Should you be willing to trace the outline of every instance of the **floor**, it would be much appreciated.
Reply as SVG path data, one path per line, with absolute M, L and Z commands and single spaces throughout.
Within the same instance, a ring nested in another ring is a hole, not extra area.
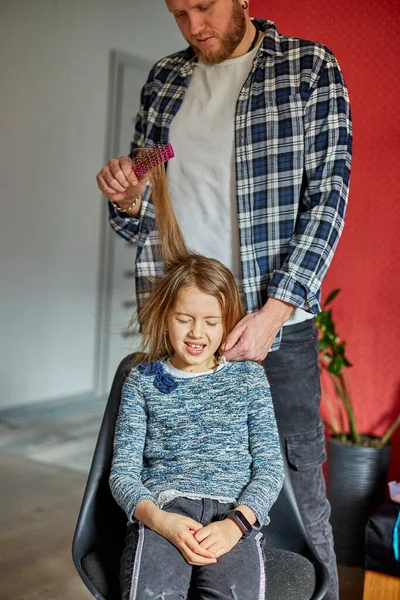
M 2 492 L 0 496 L 0 583 L 2 600 L 90 600 L 91 596 L 84 587 L 74 569 L 71 558 L 71 540 L 86 478 L 82 473 L 47 464 L 41 464 L 17 455 L 8 455 L 0 454 L 0 465 Z
M 82 396 L 76 396 L 71 398 L 20 408 L 4 410 L 0 411 L 0 452 L 22 456 L 39 462 L 60 466 L 84 473 L 88 472 L 100 424 L 106 401 L 106 397 Z
M 71 541 L 104 407 L 106 399 L 86 396 L 0 412 L 0 478 L 2 490 L 0 497 L 0 570 L 1 600 L 89 600 L 91 596 L 84 587 L 74 569 L 71 558 Z M 339 567 L 340 587 L 340 600 L 362 600 L 363 570 L 357 568 Z

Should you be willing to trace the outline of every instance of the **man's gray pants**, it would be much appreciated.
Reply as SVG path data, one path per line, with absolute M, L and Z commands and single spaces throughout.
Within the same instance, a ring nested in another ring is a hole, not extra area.
M 191 580 L 195 585 L 198 598 L 218 600 L 264 600 L 266 583 L 263 551 L 261 546 L 262 534 L 254 530 L 249 537 L 241 539 L 231 551 L 219 557 L 216 563 L 204 566 L 193 566 L 187 563 L 180 551 L 166 539 L 143 525 L 130 524 L 127 529 L 126 544 L 121 563 L 121 580 L 122 600 L 186 600 Z M 219 519 L 235 506 L 210 499 L 197 500 L 179 497 L 165 504 L 163 510 L 191 517 L 204 525 Z
M 330 588 L 324 600 L 338 600 L 339 596 L 336 558 L 334 550 L 332 530 L 329 520 L 330 516 L 330 505 L 326 497 L 325 483 L 322 471 L 322 464 L 326 459 L 324 430 L 319 411 L 321 397 L 318 352 L 318 337 L 314 318 L 304 322 L 284 327 L 280 350 L 269 353 L 263 364 L 268 377 L 280 435 L 286 452 L 291 474 L 291 480 L 303 520 L 308 533 L 322 561 L 326 566 L 330 575 Z

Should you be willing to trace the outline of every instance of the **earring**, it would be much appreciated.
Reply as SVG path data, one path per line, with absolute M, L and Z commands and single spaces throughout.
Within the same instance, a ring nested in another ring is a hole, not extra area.
M 242 8 L 245 10 L 247 9 L 249 5 L 248 4 L 247 0 L 245 0 L 244 4 L 242 4 Z

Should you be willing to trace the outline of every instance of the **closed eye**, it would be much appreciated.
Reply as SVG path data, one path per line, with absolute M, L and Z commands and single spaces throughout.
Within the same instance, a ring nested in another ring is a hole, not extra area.
M 212 322 L 206 322 L 206 324 L 212 327 L 214 327 L 218 325 L 218 322 L 210 323 Z
M 186 324 L 190 322 L 190 320 L 185 320 L 177 318 L 176 319 L 179 323 Z

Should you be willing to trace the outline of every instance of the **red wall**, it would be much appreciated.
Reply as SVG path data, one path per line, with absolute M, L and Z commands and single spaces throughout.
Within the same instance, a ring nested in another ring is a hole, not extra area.
M 346 1 L 310 0 L 306 2 L 282 0 L 250 0 L 251 15 L 271 19 L 281 33 L 322 42 L 332 50 L 338 58 L 349 89 L 353 117 L 354 151 L 349 203 L 346 226 L 330 269 L 324 281 L 323 298 L 336 286 L 342 289 L 333 306 L 338 333 L 347 341 L 348 356 L 354 366 L 349 369 L 359 430 L 381 435 L 400 411 L 400 357 L 398 353 L 400 333 L 400 253 L 399 249 L 400 199 L 400 67 L 400 13 L 396 0 L 360 0 Z M 393 452 L 389 477 L 400 479 L 400 430 L 393 436 Z M 328 416 L 323 404 L 323 417 Z

